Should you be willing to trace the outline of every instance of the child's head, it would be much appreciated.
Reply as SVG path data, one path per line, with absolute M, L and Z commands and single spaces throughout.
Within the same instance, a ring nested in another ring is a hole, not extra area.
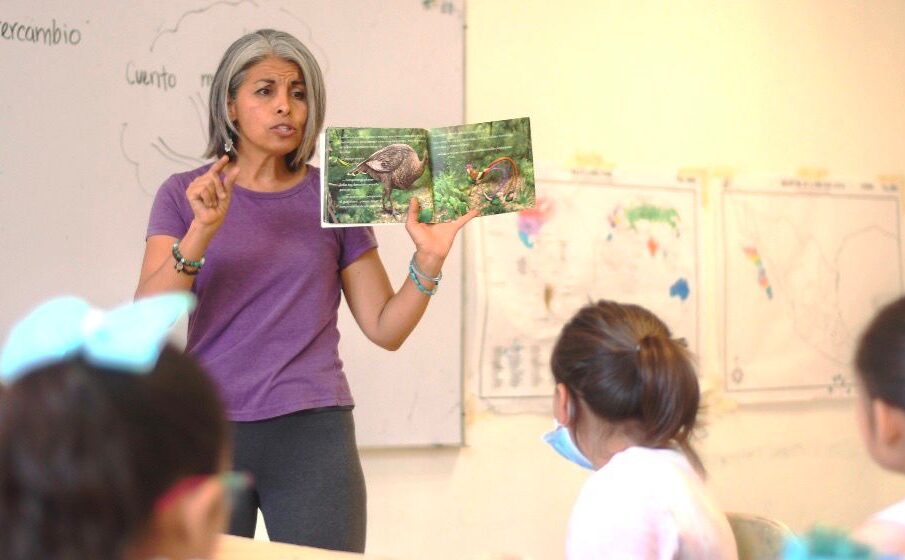
M 0 395 L 0 520 L 0 557 L 10 560 L 38 558 L 113 559 L 160 556 L 173 559 L 208 555 L 217 532 L 222 530 L 227 515 L 223 485 L 213 476 L 224 472 L 229 439 L 224 411 L 210 380 L 192 359 L 169 346 L 162 347 L 165 335 L 145 313 L 122 312 L 105 326 L 100 314 L 90 311 L 78 317 L 60 318 L 74 313 L 69 308 L 32 321 L 41 309 L 15 328 L 4 351 L 4 375 L 7 384 Z M 146 299 L 142 306 L 164 308 L 180 296 Z M 149 365 L 142 366 L 140 353 L 150 351 Z M 94 341 L 72 342 L 80 337 Z
M 640 306 L 603 300 L 584 306 L 563 328 L 552 354 L 551 366 L 557 386 L 555 407 L 560 423 L 569 427 L 578 446 L 587 452 L 595 443 L 592 439 L 618 434 L 632 445 L 660 448 L 678 446 L 699 469 L 700 462 L 689 441 L 695 425 L 699 402 L 699 389 L 694 366 L 683 342 L 672 339 L 668 327 L 651 312 Z M 601 433 L 599 424 L 605 424 L 608 428 Z
M 861 391 L 861 397 L 858 409 L 862 432 L 871 455 L 881 466 L 893 470 L 905 472 L 905 296 L 889 304 L 879 311 L 862 334 L 857 347 L 855 358 L 855 367 Z

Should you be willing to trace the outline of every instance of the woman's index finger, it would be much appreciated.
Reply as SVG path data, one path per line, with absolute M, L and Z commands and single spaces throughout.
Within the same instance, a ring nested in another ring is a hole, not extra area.
M 222 184 L 225 191 L 231 191 L 232 187 L 236 180 L 240 171 L 239 166 L 234 166 L 224 175 Z
M 229 158 L 226 154 L 218 160 L 210 167 L 208 172 L 214 174 L 219 175 L 220 171 L 229 163 Z

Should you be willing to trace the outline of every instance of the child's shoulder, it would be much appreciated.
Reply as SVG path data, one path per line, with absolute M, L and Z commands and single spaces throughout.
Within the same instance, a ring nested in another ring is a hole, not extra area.
M 905 499 L 875 514 L 860 527 L 852 533 L 852 538 L 859 542 L 867 544 L 876 550 L 888 554 L 905 555 Z
M 631 477 L 667 476 L 685 476 L 694 475 L 694 470 L 686 458 L 680 452 L 670 449 L 658 449 L 635 446 L 616 454 L 602 470 L 609 468 L 614 473 L 620 476 Z
M 872 516 L 872 520 L 880 520 L 888 522 L 897 523 L 905 527 L 905 500 L 903 500 L 884 509 Z
M 638 499 L 648 496 L 654 499 L 659 499 L 671 494 L 668 490 L 684 487 L 688 479 L 696 477 L 689 463 L 681 454 L 673 450 L 638 447 L 631 447 L 616 454 L 607 464 L 592 475 L 587 482 L 587 487 L 593 491 L 629 494 Z

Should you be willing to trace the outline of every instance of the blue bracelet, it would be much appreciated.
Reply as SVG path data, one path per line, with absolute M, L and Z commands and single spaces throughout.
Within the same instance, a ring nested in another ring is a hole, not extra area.
M 414 253 L 410 261 L 410 272 L 413 272 L 417 275 L 426 280 L 428 280 L 436 284 L 438 284 L 442 278 L 442 270 L 436 278 L 430 276 L 426 274 L 418 269 L 415 263 L 415 255 Z
M 420 292 L 428 296 L 432 296 L 436 294 L 438 289 L 440 277 L 442 277 L 442 272 L 439 277 L 435 279 L 425 275 L 422 272 L 418 271 L 414 264 L 414 256 L 409 265 L 409 275 L 416 287 Z M 419 276 L 421 276 L 427 279 L 432 280 L 435 284 L 433 288 L 431 289 L 426 288 L 422 283 Z

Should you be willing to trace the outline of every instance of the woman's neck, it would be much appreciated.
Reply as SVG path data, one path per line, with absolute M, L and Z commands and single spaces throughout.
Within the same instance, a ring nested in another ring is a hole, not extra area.
M 236 183 L 250 190 L 262 192 L 278 192 L 290 188 L 298 183 L 307 174 L 308 166 L 303 164 L 296 172 L 289 169 L 283 156 L 250 154 L 239 151 L 235 163 L 240 168 Z

